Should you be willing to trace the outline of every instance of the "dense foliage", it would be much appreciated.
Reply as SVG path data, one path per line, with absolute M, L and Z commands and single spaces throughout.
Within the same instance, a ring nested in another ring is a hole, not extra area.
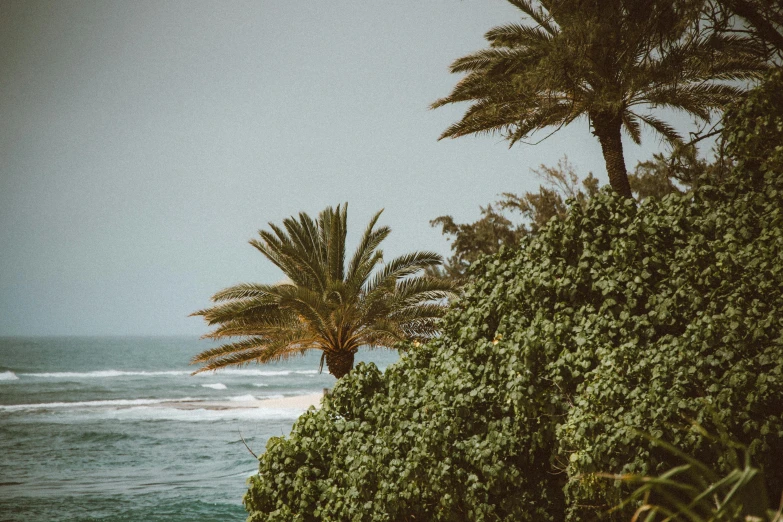
M 725 454 L 714 454 L 693 421 L 711 432 L 725 431 L 748 448 L 753 463 L 763 469 L 770 498 L 778 498 L 783 484 L 783 294 L 783 170 L 768 169 L 759 177 L 739 168 L 719 187 L 704 182 L 690 194 L 647 199 L 639 205 L 604 190 L 583 206 L 573 205 L 563 221 L 553 220 L 534 237 L 524 237 L 518 250 L 505 249 L 474 264 L 475 278 L 447 316 L 442 337 L 409 351 L 383 375 L 372 365 L 360 365 L 337 385 L 320 410 L 310 410 L 297 421 L 289 438 L 271 438 L 245 499 L 251 520 L 583 520 L 599 516 L 627 521 L 634 509 L 605 514 L 630 492 L 622 484 L 597 477 L 593 472 L 658 474 L 681 462 L 637 432 L 666 440 L 720 472 L 733 469 Z M 783 119 L 773 114 L 768 133 L 751 158 L 770 157 L 783 141 Z M 738 135 L 758 122 L 752 106 L 765 103 L 761 95 L 735 114 L 726 132 Z M 781 88 L 779 75 L 768 92 Z
M 436 273 L 441 276 L 463 281 L 471 264 L 484 255 L 497 253 L 501 247 L 516 247 L 522 237 L 536 234 L 551 218 L 563 218 L 567 212 L 566 200 L 573 199 L 581 204 L 598 191 L 598 181 L 591 173 L 581 180 L 565 156 L 555 167 L 541 166 L 531 171 L 543 181 L 537 192 L 526 192 L 521 195 L 508 192 L 502 194 L 502 199 L 485 207 L 480 207 L 482 217 L 473 223 L 456 223 L 451 215 L 440 216 L 429 222 L 433 227 L 441 227 L 442 233 L 449 238 L 453 254 Z M 516 214 L 522 221 L 514 220 L 510 214 Z
M 509 192 L 503 193 L 501 199 L 480 209 L 481 218 L 471 223 L 458 223 L 449 215 L 440 216 L 429 222 L 433 226 L 440 227 L 451 243 L 452 254 L 442 266 L 430 272 L 436 275 L 460 281 L 465 281 L 471 263 L 484 255 L 497 253 L 502 246 L 516 248 L 522 237 L 536 234 L 551 218 L 562 219 L 567 215 L 567 200 L 571 199 L 583 206 L 598 190 L 598 180 L 590 173 L 582 180 L 565 156 L 553 167 L 543 165 L 531 171 L 543 181 L 537 192 L 526 192 L 521 195 Z M 721 154 L 713 163 L 699 157 L 696 146 L 674 147 L 670 154 L 656 153 L 651 160 L 638 163 L 632 173 L 628 176 L 632 192 L 639 201 L 653 196 L 659 198 L 671 193 L 681 193 L 696 185 L 698 180 L 711 183 L 720 182 L 727 167 L 725 159 Z
M 773 176 L 783 170 L 783 69 L 779 69 L 769 75 L 767 80 L 751 92 L 743 103 L 733 107 L 727 112 L 724 118 L 726 128 L 724 135 L 726 152 L 735 160 L 739 171 L 752 178 L 754 187 L 763 189 L 765 175 Z

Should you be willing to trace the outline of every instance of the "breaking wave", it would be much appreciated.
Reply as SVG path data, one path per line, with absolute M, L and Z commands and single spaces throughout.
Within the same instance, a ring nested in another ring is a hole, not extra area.
M 170 376 L 187 375 L 192 372 L 179 370 L 163 371 L 131 371 L 109 370 L 98 370 L 100 371 L 78 372 L 57 372 L 35 373 L 23 373 L 21 376 L 37 378 L 109 378 L 129 376 L 162 376 L 166 375 Z
M 5 405 L 0 405 L 0 411 L 13 411 L 43 409 L 68 408 L 121 407 L 127 407 L 149 405 L 178 402 L 187 402 L 197 400 L 190 398 L 182 399 L 124 399 L 69 402 L 37 403 L 29 404 Z
M 258 400 L 252 395 L 248 394 L 246 395 L 230 397 L 229 400 L 231 401 L 238 402 L 243 402 L 254 401 Z
M 25 377 L 38 378 L 73 378 L 77 379 L 88 378 L 111 378 L 133 376 L 189 376 L 192 372 L 185 370 L 147 371 L 127 371 L 110 369 L 104 370 L 81 372 L 60 372 L 26 373 L 19 374 Z M 267 377 L 297 375 L 313 375 L 318 374 L 318 370 L 267 370 L 245 369 L 223 369 L 214 371 L 196 374 L 197 377 L 213 377 L 220 374 L 230 376 L 258 376 Z M 0 380 L 15 380 L 19 378 L 12 372 L 1 372 Z

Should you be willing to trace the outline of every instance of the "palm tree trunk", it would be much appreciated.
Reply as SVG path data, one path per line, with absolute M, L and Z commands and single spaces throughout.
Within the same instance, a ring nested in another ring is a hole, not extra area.
M 602 151 L 605 161 L 610 184 L 614 191 L 625 197 L 631 198 L 632 194 L 625 165 L 621 136 L 621 130 L 622 120 L 618 117 L 607 117 L 597 116 L 591 118 L 594 129 L 594 133 L 598 138 L 601 145 Z
M 326 362 L 329 373 L 333 375 L 338 379 L 342 378 L 345 375 L 353 368 L 354 358 L 354 353 L 351 351 L 326 351 Z

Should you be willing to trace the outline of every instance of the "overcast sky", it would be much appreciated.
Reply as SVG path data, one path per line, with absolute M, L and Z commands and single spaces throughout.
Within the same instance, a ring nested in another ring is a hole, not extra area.
M 275 0 L 250 2 L 0 1 L 0 335 L 109 335 L 204 334 L 208 328 L 188 314 L 209 304 L 209 296 L 219 289 L 241 281 L 276 282 L 283 274 L 247 243 L 258 229 L 303 210 L 314 215 L 326 206 L 349 202 L 349 247 L 375 211 L 386 208 L 380 222 L 393 228 L 384 248 L 387 257 L 429 248 L 448 256 L 449 244 L 428 222 L 441 214 L 452 214 L 459 221 L 476 220 L 480 208 L 503 192 L 533 190 L 539 185 L 529 170 L 567 155 L 583 176 L 589 171 L 607 181 L 599 146 L 583 119 L 536 146 L 518 145 L 511 149 L 498 137 L 473 137 L 437 142 L 437 136 L 465 110 L 465 106 L 428 110 L 428 104 L 449 92 L 459 77 L 448 73 L 450 61 L 486 46 L 482 35 L 491 27 L 519 19 L 518 11 L 503 0 L 431 0 L 351 1 Z M 641 149 L 625 142 L 629 169 L 662 147 L 648 134 Z

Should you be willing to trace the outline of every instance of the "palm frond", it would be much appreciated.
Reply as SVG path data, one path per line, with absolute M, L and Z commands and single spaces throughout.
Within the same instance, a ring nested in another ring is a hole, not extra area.
M 544 45 L 551 42 L 553 35 L 541 27 L 533 27 L 521 24 L 506 24 L 492 29 L 485 34 L 485 39 L 487 39 L 493 47 L 511 47 L 521 45 L 529 46 Z
M 317 259 L 310 255 L 301 255 L 301 250 L 297 248 L 285 232 L 276 227 L 275 231 L 278 237 L 266 231 L 259 231 L 260 240 L 252 239 L 248 242 L 282 270 L 294 283 L 309 286 L 315 284 L 323 286 L 325 282 L 321 273 Z
M 471 72 L 484 70 L 495 65 L 499 60 L 506 59 L 513 59 L 516 55 L 515 50 L 502 48 L 492 48 L 480 50 L 474 53 L 458 59 L 453 62 L 450 67 L 450 72 L 455 73 Z
M 325 270 L 326 281 L 342 280 L 344 276 L 345 244 L 347 220 L 347 202 L 343 210 L 339 204 L 334 210 L 330 206 L 319 214 L 318 225 L 321 237 L 320 240 L 325 252 L 323 267 Z
M 254 347 L 228 353 L 222 357 L 210 359 L 205 365 L 192 373 L 193 375 L 204 372 L 216 370 L 230 366 L 245 365 L 253 362 L 260 363 L 265 363 L 285 360 L 295 355 L 301 355 L 311 349 L 317 349 L 317 346 L 292 344 L 278 346 L 274 345 L 261 345 Z M 229 350 L 233 345 L 226 345 L 226 349 Z
M 394 293 L 394 297 L 408 304 L 419 303 L 453 297 L 455 296 L 459 287 L 451 280 L 426 276 L 420 276 L 418 277 L 404 279 L 398 282 Z
M 623 126 L 634 143 L 638 145 L 641 144 L 641 133 L 640 126 L 638 120 L 634 114 L 629 111 L 625 111 L 623 114 Z
M 511 127 L 512 130 L 506 137 L 509 142 L 509 148 L 517 142 L 526 138 L 534 132 L 552 126 L 561 127 L 569 124 L 579 117 L 579 112 L 573 110 L 573 105 L 567 102 L 561 103 L 556 102 L 541 107 L 536 111 L 517 121 L 515 125 Z
M 693 85 L 674 86 L 652 90 L 646 93 L 644 103 L 683 111 L 696 116 L 703 120 L 709 120 L 711 111 L 715 109 L 722 108 L 744 96 L 745 90 L 741 88 L 724 84 L 697 84 Z
M 682 144 L 682 139 L 678 133 L 674 129 L 674 128 L 665 122 L 651 115 L 644 115 L 636 113 L 632 114 L 649 126 L 669 142 L 673 144 Z
M 509 88 L 509 82 L 494 82 L 488 79 L 486 75 L 481 73 L 476 72 L 469 74 L 459 81 L 449 96 L 437 100 L 431 104 L 430 108 L 434 109 L 449 104 L 491 98 L 497 98 L 501 96 L 500 91 L 506 91 L 506 97 L 515 95 L 517 91 Z
M 439 318 L 443 313 L 446 306 L 445 304 L 428 303 L 426 304 L 413 305 L 400 308 L 392 312 L 389 316 L 392 319 L 401 323 L 406 323 L 411 321 L 415 321 L 427 318 Z
M 403 255 L 396 258 L 391 261 L 370 280 L 365 289 L 365 294 L 370 294 L 382 287 L 387 287 L 389 292 L 393 291 L 398 280 L 421 271 L 430 266 L 436 266 L 442 263 L 442 258 L 439 254 L 429 251 L 420 251 Z
M 285 294 L 281 296 L 279 303 L 280 308 L 287 310 L 297 315 L 300 321 L 306 324 L 308 329 L 326 338 L 330 338 L 330 336 L 329 305 L 322 300 L 323 293 L 312 290 L 308 288 L 297 286 L 292 286 L 286 290 Z
M 220 322 L 218 326 L 211 332 L 202 337 L 215 340 L 228 337 L 253 336 L 278 337 L 283 334 L 296 330 L 305 330 L 304 326 L 297 315 L 290 311 L 277 309 L 274 313 L 268 313 L 261 317 L 250 315 L 240 316 Z
M 365 229 L 359 244 L 350 262 L 346 275 L 346 281 L 350 284 L 360 287 L 366 278 L 380 259 L 375 253 L 381 242 L 387 238 L 390 232 L 390 228 L 385 226 L 374 231 L 374 227 L 383 211 L 383 208 L 373 216 Z
M 552 24 L 551 16 L 549 16 L 542 8 L 535 8 L 529 0 L 506 0 L 519 9 L 544 29 L 551 34 L 555 34 L 557 30 L 555 25 Z
M 237 342 L 224 344 L 218 347 L 204 351 L 195 356 L 191 361 L 192 364 L 210 361 L 230 355 L 245 352 L 252 349 L 264 348 L 271 340 L 264 337 L 252 337 Z
M 212 300 L 216 302 L 237 299 L 260 298 L 271 296 L 274 292 L 274 286 L 254 283 L 241 283 L 222 290 L 212 296 Z
M 280 312 L 277 301 L 271 301 L 263 297 L 262 298 L 242 299 L 237 299 L 220 303 L 212 307 L 195 312 L 190 315 L 197 316 L 203 316 L 208 325 L 212 325 L 239 318 L 248 319 L 258 322 L 263 322 L 265 318 L 276 319 Z

